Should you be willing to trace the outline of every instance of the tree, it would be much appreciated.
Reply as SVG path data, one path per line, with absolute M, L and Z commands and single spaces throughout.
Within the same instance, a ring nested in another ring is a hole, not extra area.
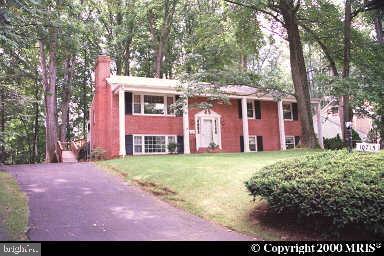
M 147 12 L 148 26 L 151 36 L 152 45 L 154 54 L 154 69 L 153 73 L 154 77 L 158 78 L 162 78 L 163 72 L 163 68 L 164 58 L 166 58 L 167 47 L 175 12 L 178 1 L 176 0 L 165 0 L 163 1 L 153 1 L 147 8 Z M 163 8 L 158 8 L 160 4 Z

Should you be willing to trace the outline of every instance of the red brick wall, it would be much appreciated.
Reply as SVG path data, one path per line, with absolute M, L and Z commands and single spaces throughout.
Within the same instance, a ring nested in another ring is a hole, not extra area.
M 91 117 L 95 116 L 91 120 L 91 145 L 92 149 L 100 147 L 106 150 L 106 157 L 111 158 L 119 155 L 119 151 L 118 94 L 113 95 L 110 87 L 106 82 L 106 78 L 110 76 L 109 66 L 111 60 L 106 56 L 99 56 L 97 60 L 95 74 L 95 92 L 93 102 L 91 108 Z M 240 152 L 240 137 L 242 134 L 242 121 L 239 117 L 239 105 L 237 99 L 231 99 L 229 104 L 215 104 L 212 110 L 221 115 L 221 139 L 223 152 Z M 126 115 L 126 134 L 168 134 L 183 135 L 182 117 L 150 116 L 130 115 Z M 263 142 L 264 150 L 279 150 L 279 136 L 277 110 L 277 106 L 276 102 L 268 101 L 261 101 L 261 120 L 249 119 L 249 135 L 263 136 Z M 286 135 L 300 136 L 301 132 L 301 126 L 300 121 L 285 121 L 285 129 Z M 195 114 L 201 110 L 192 107 L 189 111 L 189 120 L 190 130 L 195 130 Z M 190 135 L 190 144 L 191 152 L 196 152 L 196 139 L 195 135 Z M 189 105 L 203 101 L 203 98 L 194 98 L 189 101 Z
M 261 119 L 249 119 L 249 135 L 263 136 L 263 147 L 265 151 L 275 150 L 279 150 L 280 148 L 279 129 L 278 124 L 277 103 L 272 101 L 260 101 L 261 113 Z
M 126 134 L 166 134 L 183 135 L 182 117 L 160 116 L 154 116 L 132 115 L 126 115 Z

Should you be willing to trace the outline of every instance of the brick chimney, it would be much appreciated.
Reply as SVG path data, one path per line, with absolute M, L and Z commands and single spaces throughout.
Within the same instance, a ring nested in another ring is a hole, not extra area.
M 97 88 L 103 86 L 105 87 L 106 85 L 106 77 L 107 79 L 110 75 L 110 67 L 111 59 L 109 56 L 105 55 L 99 55 L 97 58 L 96 62 L 95 73 L 95 86 L 97 91 Z
M 95 73 L 95 88 L 91 111 L 92 119 L 90 120 L 91 126 L 91 149 L 100 148 L 107 149 L 109 145 L 107 129 L 106 125 L 111 114 L 111 102 L 112 94 L 110 86 L 108 86 L 106 80 L 110 75 L 110 69 L 111 57 L 104 55 L 99 55 L 96 60 Z

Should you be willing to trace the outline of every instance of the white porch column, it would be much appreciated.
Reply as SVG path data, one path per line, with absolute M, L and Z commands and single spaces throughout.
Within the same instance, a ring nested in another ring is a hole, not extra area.
M 189 112 L 188 103 L 188 99 L 186 99 L 184 103 L 183 112 L 183 132 L 184 150 L 184 154 L 190 154 L 190 150 L 189 135 Z
M 316 104 L 316 112 L 317 126 L 318 136 L 319 144 L 322 149 L 324 149 L 323 138 L 323 133 L 321 119 L 321 107 L 320 102 Z
M 242 113 L 243 134 L 244 146 L 244 152 L 250 152 L 249 147 L 249 133 L 248 124 L 247 105 L 247 100 L 245 97 L 241 99 Z
M 278 109 L 278 123 L 279 129 L 280 145 L 280 149 L 282 150 L 286 150 L 285 137 L 285 128 L 284 121 L 283 108 L 283 104 L 281 100 L 280 99 L 277 103 Z
M 124 156 L 126 155 L 125 142 L 125 92 L 121 87 L 119 90 L 119 146 L 119 154 L 120 156 Z

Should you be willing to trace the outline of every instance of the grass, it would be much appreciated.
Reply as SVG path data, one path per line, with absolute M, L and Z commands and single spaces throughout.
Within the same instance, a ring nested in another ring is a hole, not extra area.
M 25 194 L 21 192 L 18 185 L 16 181 L 10 174 L 0 171 L 0 228 L 5 231 L 7 235 L 6 239 L 13 240 L 26 240 L 26 234 L 28 222 L 28 209 L 27 198 Z
M 290 150 L 277 152 L 239 153 L 227 154 L 221 153 L 215 154 L 170 155 L 158 156 L 137 156 L 98 162 L 100 166 L 121 174 L 124 178 L 134 182 L 175 205 L 197 215 L 227 227 L 259 238 L 273 240 L 303 238 L 273 224 L 269 224 L 260 217 L 256 217 L 255 211 L 263 212 L 265 208 L 262 201 L 258 200 L 254 202 L 244 186 L 244 181 L 248 180 L 252 175 L 263 167 L 272 164 L 277 161 L 300 156 L 311 153 L 313 151 L 299 150 Z

